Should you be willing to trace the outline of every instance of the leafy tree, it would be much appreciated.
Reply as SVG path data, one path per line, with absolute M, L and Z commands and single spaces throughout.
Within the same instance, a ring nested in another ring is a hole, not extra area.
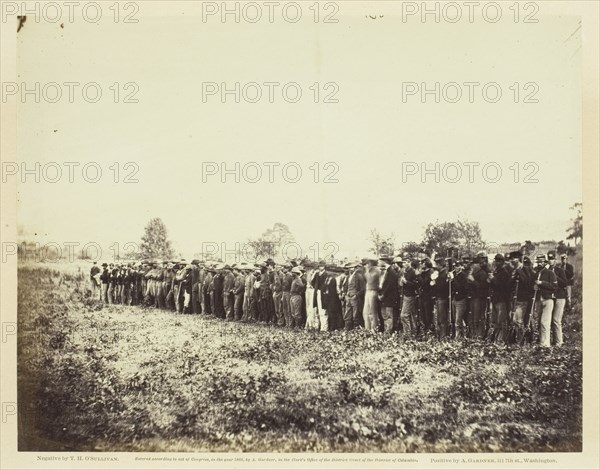
M 423 244 L 426 251 L 440 253 L 447 253 L 451 250 L 459 249 L 467 253 L 476 251 L 483 248 L 485 244 L 481 236 L 481 231 L 479 223 L 460 219 L 454 222 L 431 223 L 426 227 L 424 235 Z
M 168 238 L 166 226 L 160 218 L 154 218 L 149 221 L 145 228 L 144 236 L 142 236 L 140 248 L 140 257 L 145 258 L 154 259 L 152 258 L 171 259 L 174 257 L 174 251 L 172 247 L 171 242 Z
M 568 234 L 567 237 L 568 240 L 573 240 L 576 246 L 582 241 L 583 233 L 583 224 L 582 203 L 576 203 L 569 208 L 575 212 L 575 217 L 571 221 L 571 226 L 566 230 Z
M 369 251 L 377 256 L 385 255 L 388 256 L 393 256 L 394 252 L 395 238 L 394 234 L 392 233 L 388 236 L 384 236 L 376 229 L 372 229 L 370 233 L 369 239 L 372 245 Z
M 416 255 L 424 250 L 424 247 L 422 243 L 413 242 L 411 241 L 412 242 L 407 242 L 403 243 L 400 249 L 400 254 L 408 253 L 409 257 L 416 257 Z
M 274 224 L 272 228 L 267 229 L 262 235 L 255 240 L 249 240 L 247 245 L 251 246 L 255 253 L 257 258 L 274 258 L 282 247 L 295 241 L 295 239 L 288 226 L 285 224 L 279 222 Z

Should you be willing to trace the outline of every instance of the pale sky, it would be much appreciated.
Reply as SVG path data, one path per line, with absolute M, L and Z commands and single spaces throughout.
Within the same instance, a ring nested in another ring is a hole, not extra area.
M 459 216 L 480 222 L 484 239 L 496 243 L 523 240 L 563 239 L 572 214 L 567 208 L 581 199 L 581 38 L 576 17 L 540 17 L 539 23 L 435 23 L 405 22 L 389 13 L 376 20 L 340 11 L 338 24 L 317 24 L 306 18 L 297 23 L 203 23 L 193 6 L 178 6 L 171 16 L 146 16 L 142 5 L 137 24 L 79 22 L 58 24 L 28 22 L 18 36 L 18 79 L 28 83 L 98 82 L 104 95 L 98 104 L 87 103 L 76 93 L 76 103 L 34 103 L 31 98 L 18 109 L 18 158 L 32 166 L 34 162 L 98 162 L 104 173 L 98 184 L 86 183 L 77 169 L 74 184 L 67 181 L 66 170 L 60 182 L 20 183 L 18 217 L 26 239 L 59 242 L 138 242 L 149 219 L 161 217 L 176 248 L 186 256 L 201 250 L 202 242 L 232 243 L 256 237 L 276 222 L 286 223 L 302 247 L 335 241 L 343 254 L 365 253 L 371 228 L 395 233 L 398 243 L 420 239 L 428 222 L 454 220 Z M 202 83 L 298 82 L 304 95 L 297 104 L 286 103 L 276 90 L 275 103 L 221 102 L 218 96 L 202 100 Z M 504 94 L 498 103 L 486 103 L 477 87 L 474 102 L 421 102 L 419 95 L 402 102 L 402 83 L 496 82 Z M 274 183 L 269 183 L 265 172 L 260 183 L 222 181 L 215 175 L 202 182 L 202 162 L 233 163 L 296 162 L 304 172 L 298 184 L 285 182 L 277 169 Z M 419 174 L 402 183 L 402 161 L 433 164 L 480 162 L 473 184 L 468 182 L 467 167 L 460 183 L 421 181 Z M 139 103 L 113 103 L 112 83 L 137 82 Z M 338 103 L 313 103 L 310 87 L 315 83 L 336 82 Z M 117 161 L 122 170 L 127 161 L 139 165 L 136 184 L 114 183 L 110 166 Z M 313 182 L 312 163 L 323 164 L 336 162 L 338 183 Z M 495 161 L 504 172 L 497 184 L 484 181 L 480 167 Z M 536 83 L 538 103 L 523 103 L 526 82 Z M 524 183 L 526 162 L 536 163 L 538 183 Z M 514 103 L 512 85 L 521 83 L 520 103 Z M 519 183 L 514 183 L 513 163 L 520 165 Z

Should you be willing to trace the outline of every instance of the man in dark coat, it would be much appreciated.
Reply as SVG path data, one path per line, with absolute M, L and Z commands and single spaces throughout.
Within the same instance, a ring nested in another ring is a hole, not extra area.
M 102 272 L 100 278 L 102 286 L 101 295 L 101 299 L 104 303 L 108 303 L 108 291 L 110 280 L 110 274 L 107 263 L 102 263 Z
M 508 339 L 509 314 L 511 294 L 511 271 L 509 267 L 505 262 L 505 256 L 499 253 L 494 258 L 494 271 L 488 275 L 488 282 L 491 288 L 492 306 L 492 313 L 490 325 L 491 329 L 490 341 L 503 344 L 507 343 Z
M 418 282 L 416 269 L 419 267 L 420 263 L 417 259 L 413 259 L 410 263 L 403 275 L 400 282 L 403 292 L 403 299 L 400 317 L 402 328 L 404 338 L 414 337 L 416 333 L 417 318 L 417 304 Z
M 552 314 L 551 331 L 553 344 L 557 346 L 562 346 L 563 342 L 562 320 L 567 297 L 568 278 L 566 273 L 562 266 L 556 262 L 556 254 L 553 250 L 548 253 L 548 260 L 552 270 L 556 276 L 557 282 L 557 286 L 555 294 L 554 304 Z
M 565 307 L 567 310 L 571 310 L 572 306 L 571 296 L 572 292 L 572 288 L 574 281 L 574 266 L 567 261 L 568 257 L 567 253 L 562 253 L 560 256 L 561 261 L 560 266 L 564 271 L 567 282 L 566 293 L 566 302 Z
M 437 334 L 439 341 L 449 337 L 451 332 L 451 307 L 450 300 L 451 294 L 449 281 L 450 279 L 448 270 L 447 261 L 441 254 L 435 257 L 436 267 L 434 271 L 430 276 L 437 313 Z
M 235 277 L 229 265 L 225 265 L 223 269 L 223 303 L 225 311 L 225 317 L 227 321 L 234 321 L 234 302 L 235 304 L 234 291 Z
M 344 327 L 341 301 L 338 294 L 338 289 L 336 276 L 337 268 L 333 266 L 328 266 L 326 269 L 326 274 L 322 299 L 322 306 L 327 315 L 327 325 L 328 331 L 332 331 L 340 329 Z
M 515 331 L 515 340 L 517 344 L 521 344 L 524 339 L 525 326 L 529 316 L 533 300 L 535 274 L 531 266 L 525 266 L 522 261 L 522 255 L 520 251 L 510 253 L 513 270 L 511 284 L 511 291 L 513 298 L 513 316 L 512 320 Z
M 539 328 L 539 344 L 544 347 L 550 347 L 550 332 L 555 293 L 558 287 L 558 282 L 555 274 L 547 263 L 546 255 L 537 255 L 536 262 L 536 279 L 534 282 L 536 293 L 536 303 L 534 311 L 536 319 L 535 323 Z
M 469 289 L 469 294 L 471 298 L 470 305 L 469 332 L 472 338 L 479 339 L 483 339 L 485 335 L 485 316 L 489 286 L 487 281 L 489 268 L 488 269 L 487 255 L 484 253 L 478 253 L 475 258 L 474 262 L 467 278 Z
M 431 333 L 435 331 L 433 310 L 434 306 L 433 297 L 433 287 L 431 281 L 431 276 L 433 272 L 433 265 L 430 258 L 424 258 L 421 262 L 421 270 L 418 276 L 420 313 L 419 325 L 421 329 L 420 333 L 422 334 Z
M 363 324 L 362 319 L 362 305 L 364 301 L 366 282 L 362 273 L 362 266 L 360 263 L 356 263 L 352 268 L 352 273 L 346 278 L 346 305 L 344 315 L 345 330 L 351 330 L 356 327 Z
M 392 334 L 397 320 L 393 317 L 396 310 L 398 299 L 398 277 L 396 272 L 392 267 L 392 258 L 387 256 L 383 256 L 379 258 L 379 265 L 381 270 L 379 294 L 378 296 L 381 307 L 381 314 L 383 319 L 384 335 L 388 336 Z

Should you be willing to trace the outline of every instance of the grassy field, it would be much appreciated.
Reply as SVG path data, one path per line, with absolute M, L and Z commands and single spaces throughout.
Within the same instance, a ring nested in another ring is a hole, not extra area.
M 209 317 L 177 314 L 134 307 L 105 306 L 89 298 L 84 272 L 36 266 L 20 266 L 18 273 L 19 340 L 18 345 L 19 450 L 202 451 L 302 451 L 381 452 L 581 451 L 582 395 L 581 304 L 565 320 L 566 346 L 548 351 L 536 347 L 512 348 L 467 341 L 402 343 L 363 331 L 326 333 L 300 332 L 258 325 L 224 323 Z

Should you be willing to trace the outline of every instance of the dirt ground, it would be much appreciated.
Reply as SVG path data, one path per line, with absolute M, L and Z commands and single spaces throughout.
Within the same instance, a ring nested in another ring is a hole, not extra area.
M 89 298 L 85 271 L 35 265 L 18 268 L 19 341 L 18 346 L 19 450 L 204 451 L 468 452 L 581 451 L 582 395 L 581 311 L 573 313 L 565 319 L 566 346 L 549 350 L 532 347 L 505 347 L 467 340 L 439 343 L 432 340 L 402 342 L 363 331 L 322 333 L 290 330 L 265 325 L 228 323 L 203 315 L 185 315 L 130 306 L 106 306 Z

